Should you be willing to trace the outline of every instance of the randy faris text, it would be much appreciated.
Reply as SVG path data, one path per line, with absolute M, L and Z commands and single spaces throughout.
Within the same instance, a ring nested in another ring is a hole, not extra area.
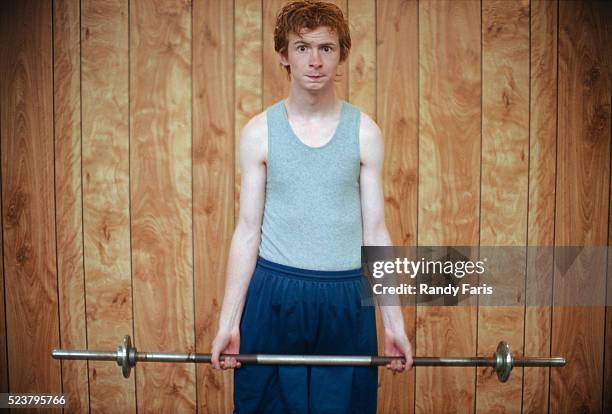
M 421 283 L 417 285 L 411 285 L 404 283 L 397 286 L 385 286 L 382 284 L 375 284 L 372 286 L 372 290 L 375 295 L 414 295 L 418 294 L 423 295 L 434 295 L 439 296 L 446 295 L 457 296 L 458 294 L 469 295 L 489 295 L 493 294 L 493 287 L 485 284 L 475 286 L 470 284 L 461 284 L 459 287 L 452 284 L 445 286 L 432 286 L 425 283 Z

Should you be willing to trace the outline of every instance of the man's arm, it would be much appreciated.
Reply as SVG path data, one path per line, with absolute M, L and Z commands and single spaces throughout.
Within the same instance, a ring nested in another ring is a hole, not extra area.
M 227 273 L 224 297 L 220 315 L 218 333 L 212 345 L 213 363 L 213 368 L 219 368 L 218 355 L 222 353 L 238 353 L 239 343 L 239 326 L 250 280 L 256 264 L 261 235 L 261 229 L 265 197 L 267 140 L 267 129 L 265 112 L 252 119 L 242 130 L 240 138 L 240 158 L 241 180 L 239 219 L 231 241 L 227 267 Z M 232 359 L 221 365 L 224 368 L 232 368 L 241 365 Z
M 382 170 L 384 155 L 384 145 L 380 129 L 370 117 L 362 113 L 359 133 L 361 166 L 360 175 L 360 184 L 363 230 L 363 246 L 393 246 L 392 241 L 385 223 L 384 212 L 384 198 L 382 180 Z M 380 306 L 385 334 L 385 355 L 405 355 L 408 369 L 412 366 L 412 349 L 405 332 L 404 321 L 399 302 L 396 306 Z M 394 370 L 403 371 L 402 367 L 398 365 L 388 366 Z

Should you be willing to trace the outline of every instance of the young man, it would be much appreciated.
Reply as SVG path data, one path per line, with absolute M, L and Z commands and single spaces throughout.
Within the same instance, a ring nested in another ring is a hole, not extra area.
M 275 31 L 275 49 L 291 80 L 289 95 L 249 121 L 242 131 L 240 141 L 240 163 L 242 177 L 239 220 L 230 247 L 226 286 L 217 335 L 212 344 L 213 365 L 215 369 L 239 368 L 234 373 L 234 404 L 236 413 L 372 413 L 376 411 L 377 367 L 242 366 L 232 358 L 219 362 L 219 353 L 375 355 L 377 351 L 374 307 L 361 306 L 360 245 L 392 245 L 384 219 L 382 180 L 383 144 L 380 129 L 368 116 L 335 95 L 334 80 L 339 64 L 347 59 L 351 44 L 348 27 L 340 9 L 332 4 L 313 1 L 297 1 L 287 5 L 278 13 Z M 385 355 L 405 355 L 406 364 L 396 361 L 386 367 L 398 373 L 412 367 L 412 352 L 399 307 L 383 306 L 381 310 L 385 339 Z

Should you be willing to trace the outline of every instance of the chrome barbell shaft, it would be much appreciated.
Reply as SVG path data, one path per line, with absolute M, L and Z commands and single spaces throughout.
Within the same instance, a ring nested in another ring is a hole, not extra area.
M 350 366 L 378 366 L 385 365 L 394 360 L 404 360 L 404 357 L 336 356 L 314 355 L 238 354 L 221 354 L 220 360 L 230 356 L 243 363 L 248 364 L 273 365 L 327 365 Z M 143 362 L 207 363 L 211 363 L 211 354 L 197 353 L 149 352 L 136 352 L 136 361 Z M 495 366 L 494 358 L 468 357 L 413 357 L 413 366 Z M 52 353 L 53 358 L 61 360 L 84 360 L 117 361 L 117 353 L 110 351 L 98 351 L 54 349 Z M 563 367 L 566 363 L 565 359 L 560 357 L 552 357 L 550 358 L 516 358 L 513 362 L 513 366 L 532 367 Z
M 132 346 L 130 337 L 126 335 L 116 352 L 108 351 L 75 350 L 55 349 L 51 350 L 53 358 L 63 360 L 84 360 L 115 361 L 121 366 L 125 377 L 129 377 L 131 367 L 135 366 L 137 362 L 211 363 L 211 354 L 201 353 L 157 352 L 139 352 Z M 499 378 L 503 382 L 507 380 L 513 367 L 563 367 L 566 363 L 565 358 L 559 357 L 513 358 L 506 342 L 500 342 L 497 349 L 492 358 L 480 357 L 413 357 L 413 366 L 489 366 L 495 368 Z M 375 356 L 304 355 L 245 354 L 227 355 L 223 353 L 220 357 L 221 361 L 228 357 L 233 357 L 238 361 L 245 364 L 274 365 L 317 365 L 340 366 L 383 366 L 395 360 L 405 361 L 403 357 Z
M 265 365 L 326 365 L 349 366 L 376 366 L 385 365 L 394 360 L 404 360 L 403 357 L 365 356 L 305 355 L 262 354 L 221 354 L 220 360 L 231 356 L 241 363 Z M 211 363 L 211 354 L 201 353 L 154 352 L 136 352 L 136 362 L 164 362 L 187 363 Z M 495 360 L 491 358 L 448 358 L 426 357 L 414 357 L 412 365 L 419 366 L 495 366 Z M 84 360 L 117 361 L 117 352 L 106 351 L 70 350 L 54 349 L 51 354 L 55 359 L 68 360 Z

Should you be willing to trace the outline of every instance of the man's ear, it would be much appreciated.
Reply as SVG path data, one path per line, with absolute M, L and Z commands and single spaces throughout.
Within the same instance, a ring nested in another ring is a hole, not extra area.
M 287 57 L 280 52 L 277 52 L 278 58 L 281 65 L 285 66 L 289 66 L 289 61 L 288 63 Z

